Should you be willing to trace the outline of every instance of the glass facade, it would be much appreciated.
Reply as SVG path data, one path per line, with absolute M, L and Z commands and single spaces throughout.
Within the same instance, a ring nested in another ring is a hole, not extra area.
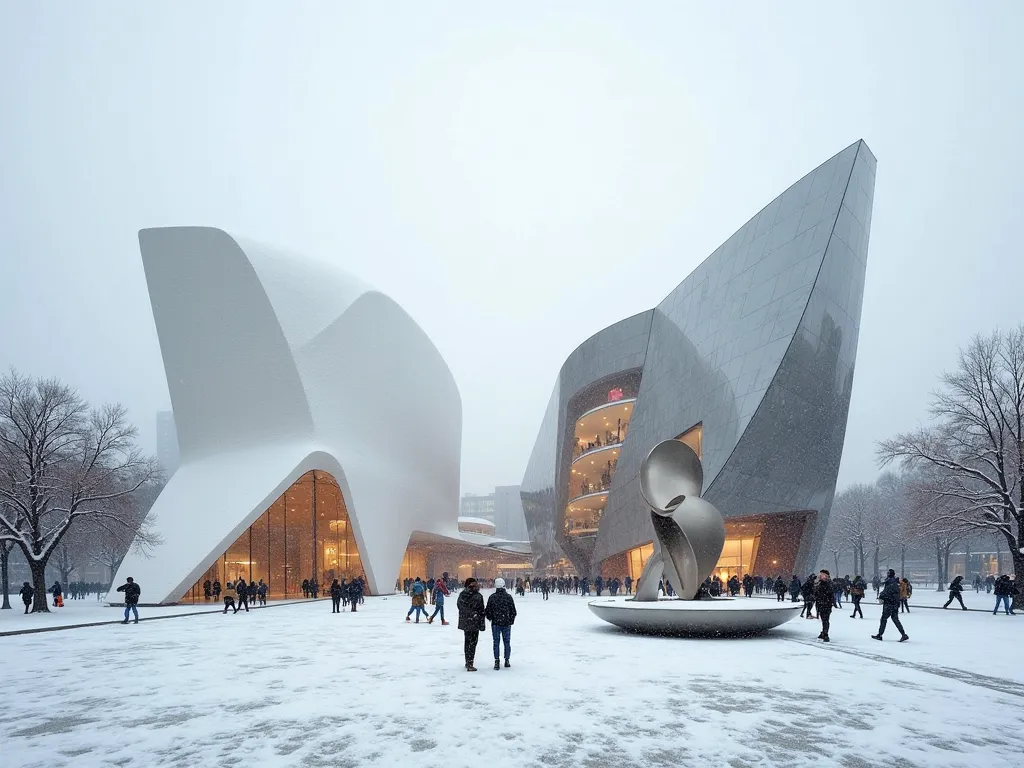
M 299 478 L 247 529 L 243 532 L 183 596 L 179 602 L 205 601 L 204 581 L 220 581 L 223 592 L 227 584 L 241 577 L 249 581 L 262 579 L 268 586 L 268 597 L 274 599 L 302 597 L 302 580 L 316 579 L 323 588 L 335 578 L 350 580 L 357 577 L 366 579 L 340 487 L 330 474 L 322 471 L 311 471 Z

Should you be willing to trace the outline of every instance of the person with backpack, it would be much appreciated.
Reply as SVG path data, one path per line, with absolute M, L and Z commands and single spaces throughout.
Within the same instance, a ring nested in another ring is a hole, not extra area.
M 476 651 L 480 632 L 486 629 L 485 617 L 486 609 L 483 598 L 479 590 L 479 584 L 475 578 L 469 576 L 464 583 L 465 588 L 460 592 L 457 602 L 459 614 L 458 628 L 464 632 L 464 645 L 465 667 L 467 671 L 472 672 L 478 671 L 474 665 Z
M 422 613 L 423 617 L 427 618 L 425 589 L 425 585 L 420 577 L 416 577 L 411 589 L 411 606 L 407 614 L 406 621 L 410 622 L 412 613 L 416 611 L 416 623 L 420 622 L 420 614 Z
M 510 668 L 510 645 L 511 629 L 516 617 L 517 613 L 513 598 L 505 589 L 505 581 L 499 577 L 495 582 L 495 591 L 488 599 L 485 610 L 485 616 L 491 623 L 494 658 L 494 669 L 498 671 L 501 667 L 499 652 L 503 641 L 504 645 L 504 664 L 506 668 Z
M 432 601 L 435 607 L 433 614 L 427 619 L 427 623 L 431 624 L 436 616 L 440 614 L 442 627 L 450 624 L 445 619 L 444 610 L 445 598 L 450 594 L 446 584 L 447 578 L 447 573 L 445 573 L 444 578 L 434 581 L 432 593 Z
M 35 590 L 26 580 L 23 585 L 19 593 L 25 606 L 25 614 L 29 614 Z
M 912 594 L 912 586 L 908 579 L 904 577 L 900 581 L 900 608 L 901 612 L 910 612 L 909 605 L 909 598 Z
M 133 577 L 127 577 L 125 584 L 117 588 L 116 592 L 123 592 L 125 596 L 125 602 L 124 619 L 122 624 L 129 624 L 129 612 L 134 613 L 134 623 L 139 624 L 139 618 L 137 608 L 138 601 L 141 594 L 141 588 L 134 581 Z
M 962 584 L 963 578 L 962 576 L 956 576 L 949 586 L 949 597 L 947 601 L 942 607 L 945 609 L 952 603 L 955 598 L 960 604 L 962 610 L 968 610 L 964 604 L 962 597 L 963 588 Z
M 874 640 L 882 641 L 887 622 L 890 618 L 901 634 L 900 642 L 904 642 L 910 639 L 899 619 L 900 586 L 893 569 L 889 569 L 887 577 L 884 582 L 879 598 L 883 605 L 883 610 L 878 633 L 871 636 Z
M 859 614 L 862 619 L 864 618 L 861 606 L 861 601 L 866 592 L 867 583 L 860 575 L 856 575 L 851 584 L 850 594 L 853 605 L 853 612 L 850 618 L 854 618 Z
M 1013 597 L 1019 593 L 1018 589 L 1014 583 L 1007 574 L 1003 574 L 1000 578 L 995 581 L 994 588 L 996 599 L 995 608 L 992 613 L 996 616 L 1001 603 L 1003 604 L 1006 615 L 1016 615 L 1012 607 Z

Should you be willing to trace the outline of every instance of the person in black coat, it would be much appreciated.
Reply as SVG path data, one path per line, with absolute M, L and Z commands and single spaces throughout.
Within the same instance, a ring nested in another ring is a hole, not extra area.
M 125 607 L 123 624 L 128 624 L 129 620 L 129 612 L 134 612 L 134 623 L 138 624 L 139 620 L 137 608 L 138 601 L 141 594 L 141 588 L 134 581 L 132 577 L 127 577 L 125 584 L 117 588 L 116 592 L 123 592 L 125 595 Z
M 25 614 L 29 614 L 34 594 L 34 589 L 27 580 L 23 585 L 19 592 L 25 606 Z
M 871 635 L 872 639 L 882 641 L 887 621 L 890 617 L 901 634 L 900 642 L 904 642 L 909 639 L 899 618 L 900 591 L 899 582 L 893 569 L 889 569 L 887 577 L 884 582 L 879 598 L 883 605 L 883 609 L 878 635 Z
M 963 586 L 962 587 L 963 576 L 956 576 L 949 586 L 949 597 L 947 601 L 943 606 L 944 610 L 952 603 L 954 599 L 960 603 L 962 610 L 967 610 L 962 598 Z
M 237 597 L 237 603 L 233 611 L 236 613 L 244 607 L 246 612 L 249 612 L 248 601 L 248 586 L 243 577 L 239 577 L 235 584 L 235 589 Z
M 49 590 L 53 597 L 53 606 L 58 608 L 58 598 L 62 598 L 63 593 L 61 585 L 59 581 L 55 581 L 54 585 Z
M 510 646 L 511 628 L 514 623 L 517 613 L 513 598 L 505 591 L 505 581 L 499 577 L 495 582 L 496 591 L 488 599 L 485 610 L 485 616 L 491 623 L 494 657 L 494 670 L 500 669 L 500 658 L 499 653 L 502 640 L 504 643 L 504 659 L 506 668 L 510 667 Z
M 813 610 L 815 599 L 815 577 L 812 573 L 807 578 L 801 587 L 801 594 L 803 601 L 803 606 L 800 616 L 809 619 L 814 619 Z
M 363 593 L 363 586 L 361 578 L 357 577 L 352 580 L 348 586 L 348 598 L 351 605 L 351 612 L 357 612 L 357 604 L 361 602 Z
M 486 629 L 485 617 L 486 609 L 483 598 L 479 590 L 479 583 L 471 577 L 466 580 L 464 590 L 458 595 L 457 606 L 459 613 L 458 628 L 464 632 L 464 643 L 465 665 L 467 671 L 473 672 L 477 671 L 474 665 L 476 650 L 480 632 Z
M 823 569 L 819 573 L 814 589 L 814 601 L 818 616 L 822 624 L 822 631 L 819 635 L 819 639 L 830 643 L 829 631 L 830 627 L 830 616 L 834 603 L 834 590 L 829 571 Z
M 343 591 L 338 579 L 334 579 L 329 589 L 332 602 L 332 613 L 340 613 L 341 611 L 340 607 Z

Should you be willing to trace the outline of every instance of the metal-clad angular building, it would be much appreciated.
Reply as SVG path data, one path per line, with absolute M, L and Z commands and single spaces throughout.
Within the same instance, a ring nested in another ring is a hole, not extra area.
M 765 207 L 712 254 L 653 310 L 622 320 L 589 338 L 569 356 L 561 369 L 524 477 L 521 491 L 536 567 L 636 578 L 652 547 L 653 529 L 636 487 L 639 464 L 657 442 L 678 437 L 699 452 L 704 468 L 705 496 L 727 520 L 727 541 L 717 571 L 722 575 L 803 573 L 816 558 L 832 502 L 846 428 L 859 329 L 876 162 L 866 144 L 859 140 L 805 176 Z

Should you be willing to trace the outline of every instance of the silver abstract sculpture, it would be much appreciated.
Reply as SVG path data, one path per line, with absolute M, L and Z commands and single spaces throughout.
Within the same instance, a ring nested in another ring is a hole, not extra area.
M 658 601 L 659 582 L 664 574 L 682 600 L 697 600 L 702 583 L 713 571 L 721 555 L 726 535 L 724 521 L 720 512 L 711 504 L 700 497 L 703 484 L 703 472 L 700 460 L 691 448 L 679 440 L 669 439 L 655 446 L 640 467 L 640 493 L 649 507 L 655 531 L 654 552 L 644 566 L 634 600 L 640 602 Z

